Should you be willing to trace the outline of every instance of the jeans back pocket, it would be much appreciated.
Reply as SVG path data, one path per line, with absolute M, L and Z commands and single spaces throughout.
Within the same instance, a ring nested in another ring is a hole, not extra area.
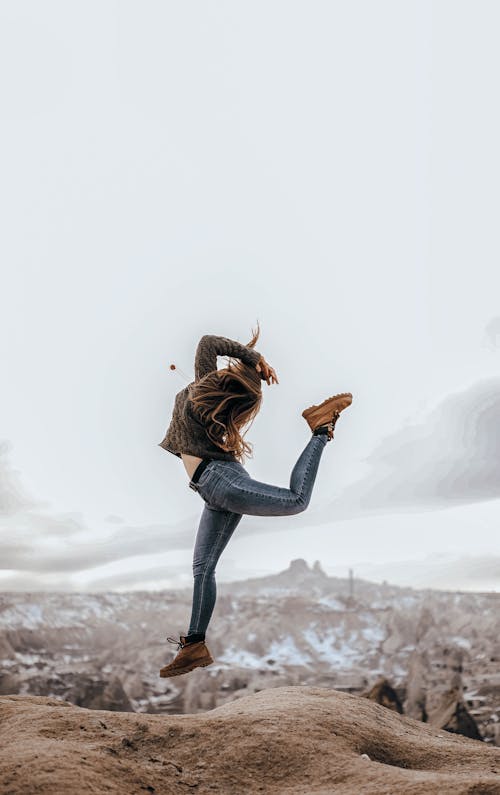
M 203 471 L 198 481 L 195 485 L 198 492 L 206 502 L 209 502 L 213 493 L 216 488 L 221 476 L 216 467 L 212 461 Z

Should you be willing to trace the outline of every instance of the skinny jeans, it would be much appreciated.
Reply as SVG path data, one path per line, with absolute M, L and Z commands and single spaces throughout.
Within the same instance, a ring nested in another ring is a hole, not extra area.
M 286 516 L 300 513 L 308 507 L 311 497 L 322 453 L 329 440 L 326 434 L 312 435 L 291 471 L 289 489 L 254 480 L 241 463 L 235 461 L 211 460 L 196 484 L 191 481 L 190 486 L 196 490 L 205 502 L 196 537 L 192 563 L 194 582 L 192 610 L 188 634 L 205 634 L 212 615 L 216 600 L 215 568 L 221 555 L 243 515 L 268 516 Z

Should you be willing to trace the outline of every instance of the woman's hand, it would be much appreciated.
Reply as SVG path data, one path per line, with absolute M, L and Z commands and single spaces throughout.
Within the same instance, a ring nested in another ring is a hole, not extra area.
M 262 355 L 259 361 L 256 366 L 256 370 L 261 374 L 261 378 L 266 381 L 268 385 L 275 383 L 279 383 L 275 370 L 267 362 Z

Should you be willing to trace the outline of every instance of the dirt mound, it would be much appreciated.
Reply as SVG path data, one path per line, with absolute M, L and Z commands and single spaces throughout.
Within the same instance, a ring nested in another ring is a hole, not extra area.
M 233 701 L 208 712 L 191 715 L 151 715 L 87 710 L 50 698 L 19 696 L 0 696 L 0 792 L 4 795 L 79 795 L 84 793 L 134 795 L 144 791 L 164 795 L 186 792 L 238 795 L 260 793 L 342 795 L 370 795 L 404 793 L 410 795 L 500 795 L 500 749 L 439 730 L 401 715 L 367 699 L 324 688 L 291 686 L 265 690 Z

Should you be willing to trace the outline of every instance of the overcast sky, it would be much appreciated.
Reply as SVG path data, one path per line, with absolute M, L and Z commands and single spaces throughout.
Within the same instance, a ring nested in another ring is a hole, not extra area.
M 280 385 L 264 386 L 263 408 L 249 433 L 255 456 L 244 464 L 254 477 L 284 486 L 310 433 L 300 411 L 336 392 L 352 391 L 354 399 L 337 424 L 335 440 L 325 449 L 309 511 L 293 517 L 243 518 L 218 566 L 220 580 L 279 571 L 293 558 L 318 559 L 329 574 L 354 573 L 395 582 L 442 587 L 500 589 L 500 244 L 498 234 L 500 168 L 498 88 L 500 8 L 496 2 L 371 2 L 125 2 L 0 2 L 1 257 L 0 342 L 4 376 L 0 396 L 0 589 L 154 588 L 190 584 L 192 549 L 203 502 L 190 488 L 181 461 L 158 446 L 170 420 L 175 393 L 186 383 L 168 368 L 173 361 L 192 379 L 195 346 L 203 333 L 221 334 L 247 343 L 257 319 L 262 327 L 257 348 L 277 370 Z

